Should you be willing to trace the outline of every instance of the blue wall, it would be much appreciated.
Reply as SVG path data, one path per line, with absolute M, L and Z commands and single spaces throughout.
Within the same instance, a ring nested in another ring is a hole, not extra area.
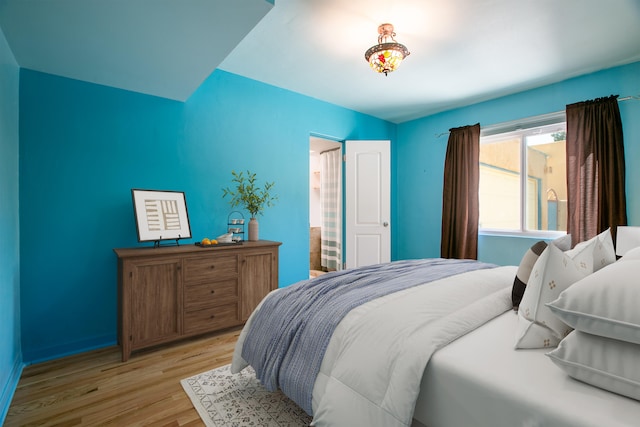
M 18 159 L 19 136 L 18 131 L 19 69 L 3 34 L 0 29 L 0 206 L 0 424 L 2 424 L 22 369 L 22 361 L 20 339 L 20 281 L 19 244 Z
M 230 184 L 231 170 L 252 170 L 262 180 L 274 181 L 279 201 L 260 218 L 260 239 L 282 241 L 280 263 L 280 287 L 308 277 L 308 206 L 309 133 L 330 135 L 340 139 L 395 139 L 394 124 L 221 71 L 215 71 L 185 104 L 22 69 L 20 77 L 20 156 L 22 345 L 25 362 L 39 361 L 116 342 L 117 308 L 116 258 L 111 248 L 138 246 L 130 188 L 185 190 L 193 237 L 187 244 L 224 233 L 230 208 L 220 189 Z
M 399 259 L 408 258 L 435 257 L 440 255 L 442 192 L 444 164 L 449 128 L 479 123 L 483 126 L 564 110 L 567 104 L 614 94 L 625 96 L 640 94 L 640 62 L 615 68 L 572 79 L 559 83 L 419 119 L 399 125 L 396 145 L 396 173 L 395 198 L 397 202 L 395 228 L 395 257 Z M 636 187 L 640 179 L 640 144 L 640 101 L 632 100 L 619 102 L 625 141 L 628 222 L 640 226 L 640 193 Z M 518 264 L 526 249 L 538 239 L 488 236 L 479 236 L 478 259 L 499 264 Z

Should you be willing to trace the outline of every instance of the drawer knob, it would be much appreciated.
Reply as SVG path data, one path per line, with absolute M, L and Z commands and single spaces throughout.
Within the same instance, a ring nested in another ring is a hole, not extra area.
M 212 319 L 216 318 L 214 317 L 216 316 L 212 314 L 210 317 Z
M 215 265 L 211 265 L 210 267 L 211 269 L 215 269 Z
M 215 292 L 215 290 L 211 290 L 211 294 L 214 294 Z

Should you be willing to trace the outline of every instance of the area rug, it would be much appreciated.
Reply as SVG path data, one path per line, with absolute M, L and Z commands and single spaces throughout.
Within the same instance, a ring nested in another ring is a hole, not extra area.
M 230 364 L 222 367 L 181 380 L 181 384 L 206 426 L 242 427 L 246 426 L 275 427 L 295 427 L 308 426 L 312 419 L 304 411 L 280 391 L 274 392 L 267 391 L 255 377 L 255 373 L 250 366 L 238 374 L 231 374 L 230 369 Z

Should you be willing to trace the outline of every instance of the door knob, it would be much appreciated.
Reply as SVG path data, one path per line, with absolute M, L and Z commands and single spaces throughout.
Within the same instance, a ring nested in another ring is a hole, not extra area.
M 383 226 L 386 227 L 388 227 L 389 223 L 388 225 L 388 222 L 384 221 L 386 222 L 383 222 Z

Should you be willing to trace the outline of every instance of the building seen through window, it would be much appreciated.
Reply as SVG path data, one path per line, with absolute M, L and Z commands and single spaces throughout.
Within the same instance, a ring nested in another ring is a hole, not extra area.
M 479 194 L 480 214 L 479 229 L 512 232 L 551 231 L 566 231 L 567 227 L 566 152 L 566 124 L 563 117 L 546 118 L 547 123 L 543 125 L 533 125 L 519 129 L 502 131 L 496 128 L 488 135 L 482 135 L 480 141 L 480 171 Z

